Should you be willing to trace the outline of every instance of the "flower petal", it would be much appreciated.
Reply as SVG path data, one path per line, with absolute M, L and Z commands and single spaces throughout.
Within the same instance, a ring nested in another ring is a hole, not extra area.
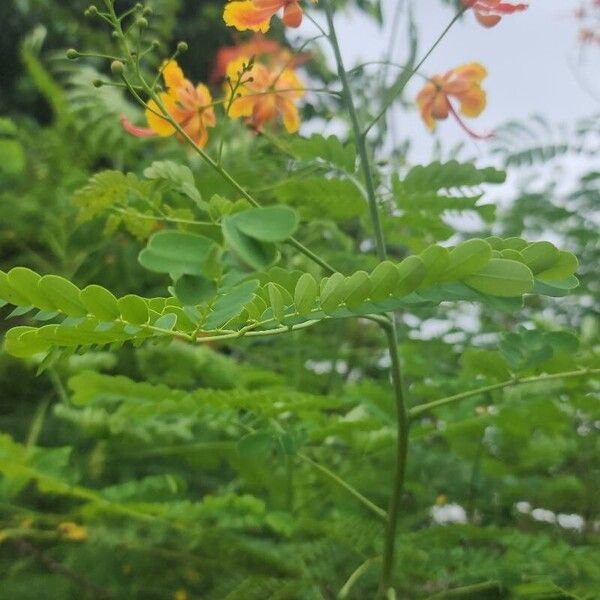
M 291 100 L 281 98 L 279 101 L 279 106 L 283 119 L 283 123 L 288 133 L 294 133 L 299 130 L 300 123 L 300 119 L 298 110 Z
M 175 127 L 163 116 L 161 116 L 162 111 L 154 100 L 150 100 L 146 109 L 145 114 L 149 126 L 158 136 L 165 137 L 172 135 L 175 131 Z M 159 97 L 167 110 L 171 115 L 177 110 L 175 98 L 167 92 L 162 92 Z
M 483 65 L 475 62 L 459 66 L 451 71 L 456 79 L 468 79 L 480 83 L 487 75 L 487 71 Z
M 473 88 L 468 92 L 457 97 L 460 103 L 460 110 L 461 114 L 467 117 L 475 117 L 479 116 L 486 106 L 487 100 L 486 93 L 478 86 Z
M 249 0 L 232 0 L 225 7 L 223 15 L 224 20 L 227 25 L 234 27 L 240 31 L 248 30 L 264 32 L 268 31 L 270 26 L 270 21 L 273 16 L 283 5 L 283 0 L 264 0 L 261 2 Z
M 475 16 L 477 21 L 483 26 L 487 28 L 491 28 L 498 24 L 502 19 L 501 15 L 485 14 L 479 11 L 475 11 Z
M 175 60 L 168 60 L 163 63 L 162 73 L 165 84 L 167 88 L 175 88 L 180 86 L 184 83 L 185 79 L 183 72 Z
M 252 115 L 256 103 L 261 96 L 256 95 L 254 96 L 243 96 L 235 99 L 232 103 L 227 114 L 231 118 L 248 117 Z
M 303 11 L 298 2 L 293 2 L 289 4 L 286 4 L 282 20 L 285 25 L 292 28 L 296 28 L 300 26 L 302 22 L 303 16 Z

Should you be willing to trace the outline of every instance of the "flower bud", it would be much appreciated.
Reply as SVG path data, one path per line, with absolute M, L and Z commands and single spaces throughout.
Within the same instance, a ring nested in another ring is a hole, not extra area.
M 78 58 L 79 58 L 80 54 L 76 49 L 71 48 L 66 51 L 66 57 L 70 60 L 74 60 Z
M 137 27 L 141 29 L 145 29 L 148 28 L 149 24 L 146 18 L 140 17 L 141 18 L 137 19 L 135 23 Z
M 93 81 L 92 84 L 95 88 L 99 88 L 103 86 L 104 84 L 103 80 L 97 79 Z
M 187 52 L 188 48 L 188 44 L 184 41 L 180 41 L 177 45 L 177 53 L 180 54 Z
M 98 10 L 96 6 L 95 5 L 91 5 L 84 11 L 84 15 L 88 17 L 93 17 L 97 15 L 98 15 Z
M 134 9 L 139 12 L 143 10 L 143 8 L 144 8 L 142 4 L 138 2 L 138 3 L 135 4 Z
M 154 39 L 151 43 L 151 47 L 154 49 L 158 49 L 160 47 L 160 43 L 158 40 Z
M 125 67 L 125 66 L 122 61 L 117 60 L 113 60 L 110 66 L 110 67 L 112 74 L 116 76 L 120 76 L 124 73 Z
M 152 8 L 150 7 L 145 7 L 142 12 L 143 15 L 146 16 L 151 16 L 153 13 L 154 12 Z

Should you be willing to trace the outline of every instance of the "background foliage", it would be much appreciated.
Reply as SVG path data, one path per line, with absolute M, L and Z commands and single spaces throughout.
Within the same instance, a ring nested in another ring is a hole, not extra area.
M 368 320 L 328 319 L 319 326 L 285 335 L 198 346 L 184 342 L 95 347 L 84 353 L 55 354 L 47 364 L 0 355 L 0 546 L 1 598 L 277 599 L 366 598 L 374 592 L 381 545 L 381 518 L 335 480 L 340 477 L 378 506 L 386 506 L 393 462 L 394 417 L 388 385 L 388 362 L 377 327 Z M 580 287 L 565 299 L 527 296 L 522 310 L 495 301 L 406 305 L 399 320 L 402 358 L 412 407 L 480 387 L 491 389 L 415 418 L 394 580 L 400 598 L 595 598 L 600 590 L 598 380 L 577 377 L 553 379 L 551 374 L 598 368 L 599 293 L 598 170 L 591 160 L 600 133 L 596 114 L 563 133 L 538 119 L 502 126 L 485 169 L 475 169 L 464 155 L 457 163 L 416 167 L 401 147 L 381 171 L 390 181 L 384 225 L 395 264 L 437 242 L 456 244 L 467 237 L 456 215 L 476 217 L 483 238 L 546 239 L 578 256 Z M 245 207 L 219 179 L 174 141 L 146 146 L 124 136 L 117 119 L 122 112 L 139 119 L 141 113 L 115 90 L 90 87 L 104 65 L 69 63 L 62 58 L 65 46 L 108 45 L 108 38 L 81 15 L 85 3 L 10 0 L 0 5 L 2 55 L 11 57 L 0 82 L 0 267 L 4 273 L 18 265 L 73 280 L 81 289 L 92 283 L 107 287 L 119 298 L 134 294 L 151 298 L 165 295 L 166 276 L 140 268 L 137 257 L 150 235 L 179 218 L 179 230 L 200 232 L 183 224 L 202 201 L 219 217 Z M 343 272 L 372 271 L 377 261 L 362 250 L 370 244 L 366 206 L 353 184 L 355 151 L 346 140 L 281 138 L 279 146 L 228 124 L 225 152 L 228 169 L 268 204 L 290 205 L 302 216 L 301 237 Z M 165 46 L 183 37 L 192 47 L 183 64 L 194 81 L 207 78 L 217 46 L 231 41 L 214 3 L 154 0 L 156 35 Z M 31 325 L 33 312 L 2 307 L 2 328 Z M 295 287 L 297 275 L 266 269 L 261 284 L 277 282 L 280 294 Z M 558 166 L 576 158 L 589 166 L 567 187 Z M 285 264 L 318 275 L 305 259 L 283 246 Z M 336 105 L 325 101 L 307 109 L 327 115 Z M 317 59 L 313 77 L 332 77 Z M 378 18 L 377 5 L 363 2 L 364 10 Z M 501 187 L 506 169 L 517 183 Z M 513 379 L 542 376 L 537 382 L 519 384 Z M 360 578 L 348 579 L 363 564 Z

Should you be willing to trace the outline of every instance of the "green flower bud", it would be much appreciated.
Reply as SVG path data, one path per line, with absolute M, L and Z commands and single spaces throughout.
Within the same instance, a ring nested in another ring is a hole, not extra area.
M 145 7 L 142 12 L 143 15 L 146 16 L 151 16 L 153 13 L 154 12 L 152 8 L 150 7 Z
M 177 50 L 178 54 L 182 54 L 188 51 L 188 44 L 184 41 L 180 41 L 177 45 Z
M 95 5 L 91 5 L 84 11 L 84 15 L 88 17 L 93 17 L 98 15 L 98 10 L 96 6 Z
M 141 17 L 138 19 L 137 19 L 135 23 L 137 27 L 141 29 L 145 29 L 148 28 L 149 24 L 147 20 L 145 18 Z
M 110 68 L 113 75 L 118 76 L 122 75 L 124 73 L 125 69 L 125 65 L 120 61 L 116 60 L 111 62 Z
M 103 86 L 104 84 L 103 80 L 97 79 L 93 81 L 92 84 L 95 88 L 99 88 Z
M 74 60 L 78 58 L 79 58 L 80 54 L 76 49 L 71 48 L 66 51 L 66 57 L 70 60 Z

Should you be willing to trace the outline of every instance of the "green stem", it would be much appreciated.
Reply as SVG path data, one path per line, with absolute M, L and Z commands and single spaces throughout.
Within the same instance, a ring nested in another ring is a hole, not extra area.
M 325 0 L 323 4 L 326 13 L 329 30 L 329 37 L 334 53 L 340 79 L 342 84 L 344 101 L 349 114 L 363 174 L 369 207 L 370 216 L 374 230 L 378 256 L 380 260 L 385 260 L 387 255 L 384 239 L 378 212 L 377 201 L 373 177 L 364 136 L 361 133 L 361 128 L 353 97 L 352 91 L 344 64 L 333 20 L 333 14 L 329 2 Z
M 490 592 L 493 590 L 501 590 L 501 584 L 497 581 L 492 580 L 484 582 L 451 589 L 440 592 L 428 597 L 427 600 L 439 600 L 453 598 L 458 598 L 466 596 L 474 596 L 474 594 L 479 594 L 483 592 Z M 485 597 L 485 593 L 484 596 L 479 595 L 479 597 Z
M 338 593 L 338 598 L 342 600 L 348 597 L 355 583 L 370 569 L 372 565 L 381 560 L 380 556 L 370 558 L 365 561 L 352 573 Z
M 378 321 L 385 332 L 392 364 L 391 373 L 396 411 L 396 423 L 397 433 L 394 480 L 387 516 L 382 567 L 378 595 L 381 599 L 386 593 L 390 582 L 395 546 L 395 542 L 401 497 L 406 470 L 408 447 L 408 435 L 409 423 L 403 387 L 401 365 L 398 349 L 396 327 L 393 315 Z M 323 4 L 326 14 L 329 31 L 329 37 L 334 53 L 343 90 L 344 98 L 350 117 L 355 141 L 360 160 L 360 164 L 364 180 L 370 215 L 375 235 L 378 258 L 385 261 L 387 255 L 384 237 L 379 216 L 375 187 L 366 144 L 366 137 L 362 133 L 353 97 L 352 91 L 344 65 L 338 40 L 335 29 L 332 10 L 328 0 L 324 0 Z
M 409 429 L 409 421 L 402 377 L 402 373 L 397 341 L 395 324 L 392 320 L 385 329 L 391 360 L 391 374 L 393 383 L 396 414 L 396 431 L 397 437 L 396 446 L 395 469 L 392 492 L 388 510 L 388 520 L 385 535 L 383 561 L 378 596 L 384 597 L 389 587 L 392 572 L 398 519 L 406 471 L 408 451 Z
M 387 518 L 386 512 L 362 494 L 338 475 L 323 465 L 315 461 L 305 454 L 297 453 L 299 459 L 309 464 L 318 471 L 333 481 L 348 492 L 374 514 L 381 519 L 385 521 Z
M 498 390 L 517 385 L 572 378 L 582 377 L 588 375 L 596 375 L 600 374 L 600 369 L 581 369 L 576 371 L 564 372 L 521 378 L 516 377 L 502 382 L 482 387 L 412 407 L 409 411 L 409 417 L 412 419 L 430 410 L 469 398 L 493 391 Z

